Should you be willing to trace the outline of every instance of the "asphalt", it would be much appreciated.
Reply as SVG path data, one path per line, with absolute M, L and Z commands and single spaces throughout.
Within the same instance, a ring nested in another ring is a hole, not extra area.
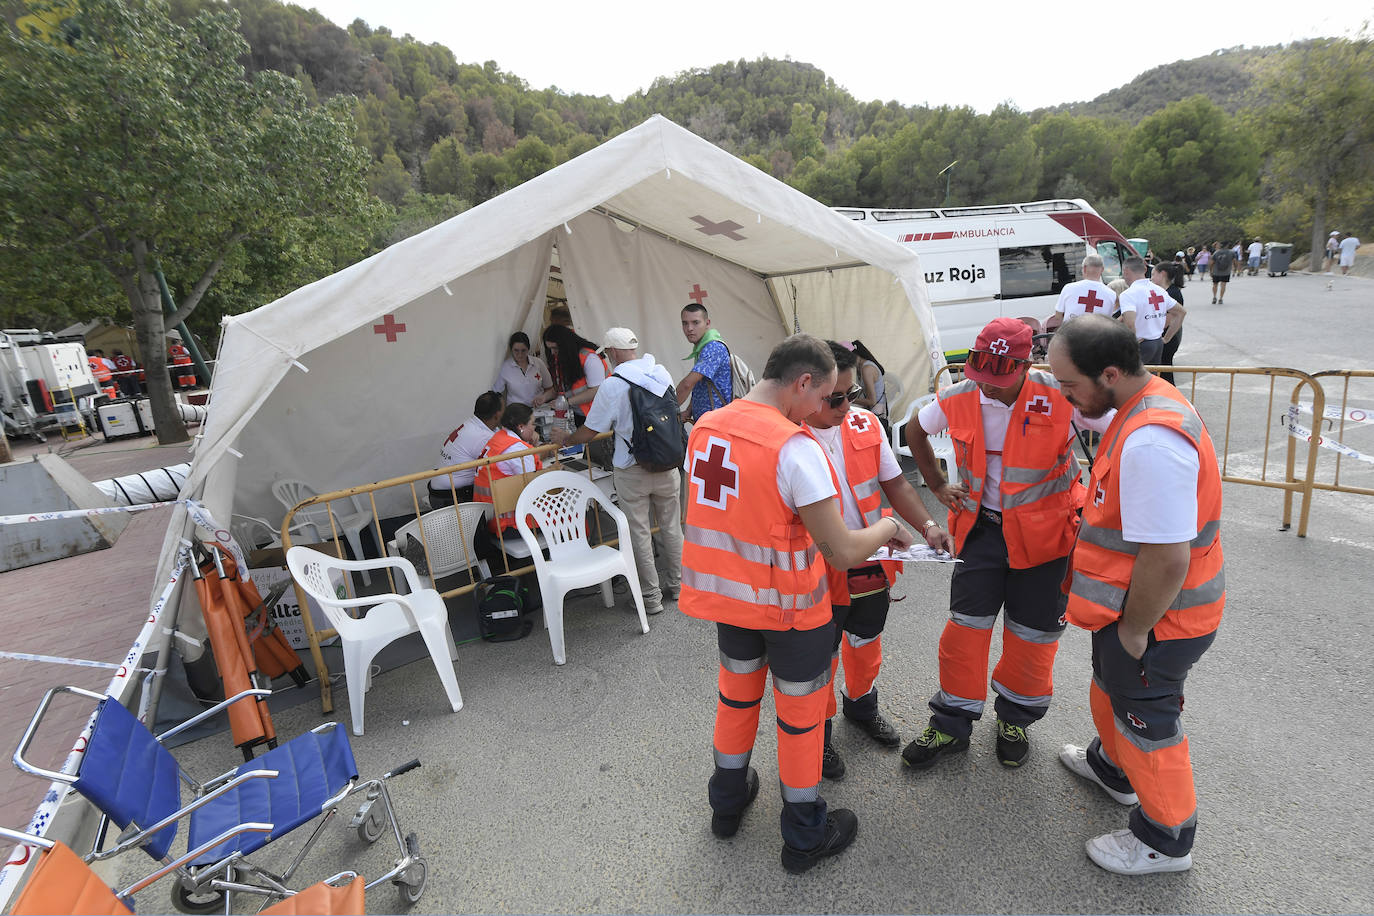
M 1374 845 L 1366 768 L 1374 757 L 1366 648 L 1374 639 L 1369 596 L 1374 579 L 1370 496 L 1321 492 L 1314 501 L 1307 538 L 1281 529 L 1281 492 L 1227 483 L 1223 538 L 1227 558 L 1228 604 L 1218 640 L 1189 676 L 1185 714 L 1200 804 L 1194 868 L 1183 874 L 1130 878 L 1103 873 L 1084 856 L 1084 839 L 1125 825 L 1127 811 L 1056 762 L 1060 745 L 1090 740 L 1088 636 L 1071 628 L 1059 645 L 1056 698 L 1046 718 L 1032 728 L 1029 764 L 1013 771 L 996 763 L 991 717 L 976 725 L 970 752 L 920 774 L 839 721 L 835 741 L 849 768 L 844 780 L 822 786 L 828 803 L 855 809 L 861 825 L 853 848 L 798 877 L 781 869 L 773 715 L 766 697 L 755 759 L 764 787 L 736 837 L 722 842 L 710 834 L 706 799 L 717 664 L 713 627 L 669 609 L 641 636 L 625 596 L 613 610 L 585 597 L 566 611 L 567 666 L 555 668 L 543 630 L 515 643 L 463 645 L 457 665 L 465 707 L 449 713 L 432 665 L 424 660 L 377 677 L 367 701 L 367 734 L 352 741 L 361 772 L 374 775 L 416 756 L 424 765 L 391 784 L 404 830 L 417 832 L 429 866 L 429 884 L 414 912 L 747 912 L 982 912 L 1337 913 L 1374 911 L 1369 851 Z M 1372 369 L 1374 280 L 1293 274 L 1237 280 L 1217 307 L 1200 285 L 1184 289 L 1190 310 L 1179 365 Z M 925 725 L 928 698 L 937 687 L 936 645 L 947 614 L 948 567 L 920 563 L 901 577 L 884 638 L 885 661 L 879 683 L 882 709 L 909 741 Z M 1282 474 L 1283 445 L 1266 379 L 1238 379 L 1227 460 L 1233 473 Z M 306 881 L 346 866 L 377 876 L 395 855 L 383 841 L 368 849 L 342 826 L 331 825 L 302 875 Z M 221 734 L 177 750 L 184 767 L 204 778 L 234 766 L 237 752 Z M 1226 379 L 1201 379 L 1197 397 L 1214 436 L 1225 427 Z M 318 703 L 306 703 L 276 716 L 278 734 L 295 735 L 322 721 Z M 1345 460 L 1342 481 L 1374 487 L 1374 465 Z M 397 912 L 402 901 L 391 887 L 369 893 L 368 912 Z M 1374 407 L 1374 378 L 1351 383 L 1350 405 Z M 1374 429 L 1352 430 L 1346 444 L 1374 454 Z M 165 888 L 145 893 L 140 910 L 165 909 Z M 339 684 L 333 718 L 347 722 L 346 694 Z M 1269 465 L 1263 463 L 1266 424 L 1270 427 Z

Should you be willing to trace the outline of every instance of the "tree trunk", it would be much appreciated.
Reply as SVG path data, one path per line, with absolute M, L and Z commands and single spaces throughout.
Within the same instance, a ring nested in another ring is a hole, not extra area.
M 147 384 L 158 441 L 164 445 L 181 443 L 190 439 L 176 401 L 168 368 L 168 356 L 160 293 L 155 275 L 147 271 L 140 271 L 137 280 L 137 297 L 131 296 L 131 305 L 135 318 L 135 331 L 144 362 Z
M 1324 271 L 1325 245 L 1326 241 L 1325 214 L 1327 203 L 1326 187 L 1318 187 L 1314 202 L 1311 256 L 1309 262 L 1309 272 L 1319 274 Z
M 2 427 L 0 427 L 0 464 L 8 463 L 14 460 L 8 439 Z

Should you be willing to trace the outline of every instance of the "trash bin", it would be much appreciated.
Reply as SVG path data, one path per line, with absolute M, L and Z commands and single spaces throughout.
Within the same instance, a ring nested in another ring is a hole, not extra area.
M 1290 265 L 1293 245 L 1289 243 L 1270 242 L 1267 246 L 1268 254 L 1268 276 L 1273 277 L 1277 275 L 1286 276 Z

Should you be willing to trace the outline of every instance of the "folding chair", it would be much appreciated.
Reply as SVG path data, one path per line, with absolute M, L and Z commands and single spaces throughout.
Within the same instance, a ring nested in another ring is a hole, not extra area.
M 95 916 L 133 916 L 132 895 L 150 885 L 174 869 L 165 865 L 117 893 L 111 890 L 83 859 L 62 842 L 0 827 L 0 837 L 39 849 L 39 859 L 9 911 L 14 916 L 67 913 Z M 292 916 L 296 914 L 364 914 L 364 889 L 362 881 L 355 872 L 344 871 L 290 896 L 261 912 L 273 916 Z M 240 830 L 272 830 L 269 824 L 240 824 Z M 195 855 L 194 851 L 181 859 Z
M 138 846 L 177 875 L 171 902 L 184 913 L 232 912 L 236 892 L 277 899 L 293 893 L 286 885 L 342 803 L 357 792 L 366 795 L 351 824 L 366 843 L 376 842 L 388 824 L 401 854 L 391 870 L 365 886 L 370 888 L 388 880 L 397 885 L 407 902 L 416 902 L 423 892 L 427 869 L 414 832 L 403 838 L 385 782 L 420 765 L 417 759 L 377 778 L 360 782 L 345 728 L 329 722 L 203 784 L 186 774 L 161 743 L 242 699 L 270 694 L 265 690 L 246 690 L 155 738 L 117 699 L 68 685 L 47 691 L 14 753 L 14 764 L 22 771 L 71 786 L 103 813 L 96 844 L 88 861 L 106 859 Z M 75 775 L 36 767 L 24 757 L 53 698 L 63 692 L 98 701 L 93 729 Z M 246 857 L 322 815 L 321 819 L 290 864 L 280 874 Z M 171 860 L 169 852 L 181 819 L 187 819 L 187 856 Z M 101 849 L 109 820 L 124 830 L 110 849 Z M 191 802 L 181 805 L 182 782 L 193 792 Z

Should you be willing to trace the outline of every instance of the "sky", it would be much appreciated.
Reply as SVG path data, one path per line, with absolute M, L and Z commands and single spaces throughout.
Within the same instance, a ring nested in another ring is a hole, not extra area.
M 1311 37 L 1356 35 L 1372 12 L 1362 3 L 1324 2 L 1308 8 L 1291 0 L 1250 0 L 1180 4 L 1176 16 L 1161 15 L 1137 0 L 1103 5 L 982 0 L 943 3 L 857 0 L 781 4 L 712 0 L 667 5 L 619 0 L 524 0 L 510 5 L 480 0 L 292 0 L 345 27 L 355 19 L 449 47 L 461 63 L 493 61 L 534 88 L 612 97 L 618 101 L 662 77 L 737 59 L 786 58 L 815 65 L 860 101 L 895 100 L 905 105 L 968 106 L 985 113 L 1006 101 L 1023 110 L 1091 99 L 1156 66 L 1232 47 L 1278 44 Z M 1142 10 L 1131 37 L 1121 11 Z M 1231 14 L 1221 23 L 1215 15 L 1224 10 Z

